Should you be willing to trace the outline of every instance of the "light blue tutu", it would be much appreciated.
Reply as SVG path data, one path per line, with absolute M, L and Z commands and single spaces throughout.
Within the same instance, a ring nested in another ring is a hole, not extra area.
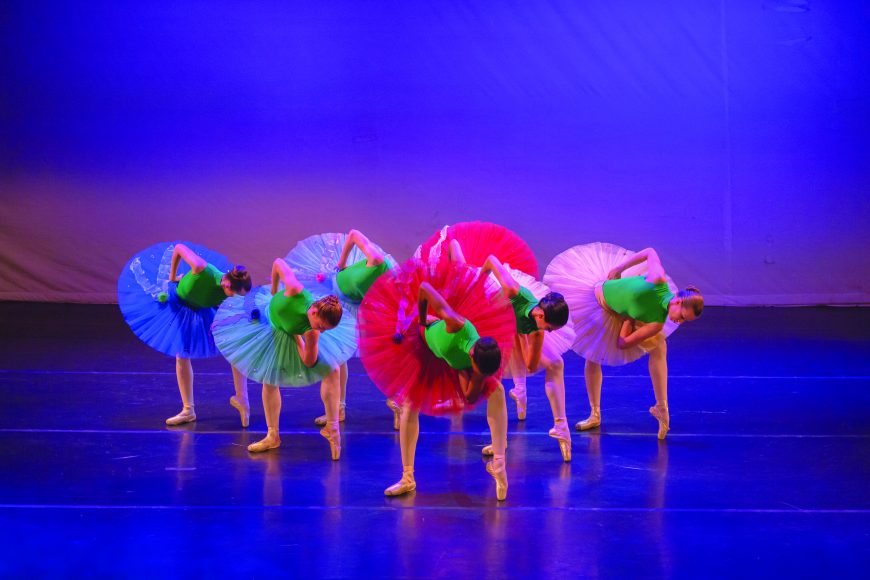
M 207 358 L 218 354 L 210 329 L 217 308 L 192 308 L 176 296 L 177 284 L 169 282 L 169 271 L 174 246 L 179 243 L 185 244 L 199 256 L 223 272 L 229 271 L 232 266 L 226 257 L 201 246 L 183 241 L 156 244 L 133 256 L 123 269 L 118 280 L 118 301 L 123 317 L 135 335 L 152 348 L 166 355 L 187 358 Z M 191 269 L 182 260 L 176 273 L 179 277 Z
M 269 319 L 269 307 L 272 297 L 269 286 L 261 286 L 244 296 L 233 296 L 223 302 L 215 316 L 212 329 L 215 342 L 222 355 L 246 376 L 257 382 L 287 387 L 306 386 L 319 381 L 349 359 L 357 349 L 356 320 L 352 314 L 344 311 L 338 327 L 320 333 L 318 344 L 318 359 L 314 367 L 305 367 L 298 352 L 294 336 L 271 326 Z M 322 292 L 318 294 L 309 288 L 316 300 L 327 293 Z
M 337 265 L 348 234 L 342 233 L 325 233 L 313 235 L 300 241 L 284 258 L 302 285 L 314 295 L 332 294 L 339 298 L 344 312 L 349 313 L 356 319 L 360 302 L 346 296 L 341 292 L 337 283 Z M 355 244 L 351 249 L 346 264 L 351 265 L 367 258 Z M 383 254 L 389 269 L 395 269 L 398 265 L 393 257 L 374 244 Z

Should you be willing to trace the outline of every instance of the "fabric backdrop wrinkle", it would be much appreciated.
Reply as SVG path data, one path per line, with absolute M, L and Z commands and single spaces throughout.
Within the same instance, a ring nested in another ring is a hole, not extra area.
M 250 267 L 258 283 L 266 283 L 271 262 L 309 234 L 359 228 L 399 259 L 409 257 L 418 243 L 446 223 L 475 219 L 500 222 L 528 240 L 543 265 L 574 244 L 604 240 L 631 248 L 656 247 L 675 282 L 700 286 L 710 305 L 868 304 L 870 209 L 870 76 L 865 63 L 870 62 L 870 11 L 863 1 L 767 0 L 551 1 L 517 2 L 462 1 L 202 2 L 160 0 L 141 3 L 7 1 L 0 30 L 0 300 L 114 302 L 117 274 L 133 253 L 161 240 L 190 239 Z

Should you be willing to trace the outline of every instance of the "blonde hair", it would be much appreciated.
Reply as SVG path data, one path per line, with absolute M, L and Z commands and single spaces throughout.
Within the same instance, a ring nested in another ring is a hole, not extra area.
M 318 311 L 318 316 L 326 323 L 333 327 L 338 325 L 342 317 L 342 307 L 340 302 L 336 296 L 332 295 L 328 295 L 314 302 L 313 305 Z
M 702 314 L 704 306 L 704 300 L 698 288 L 690 285 L 677 293 L 677 297 L 681 300 L 681 306 L 691 308 L 697 318 Z

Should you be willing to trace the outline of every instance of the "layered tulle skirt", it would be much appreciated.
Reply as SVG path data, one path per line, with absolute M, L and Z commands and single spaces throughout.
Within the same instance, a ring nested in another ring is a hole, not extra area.
M 193 308 L 176 295 L 177 284 L 169 282 L 169 272 L 173 250 L 177 243 L 183 243 L 206 261 L 222 271 L 229 271 L 232 267 L 228 259 L 223 255 L 196 244 L 178 241 L 158 243 L 134 255 L 123 268 L 118 281 L 118 301 L 123 317 L 135 335 L 149 346 L 166 355 L 187 358 L 206 358 L 218 355 L 211 331 L 211 327 L 217 308 Z M 191 269 L 183 260 L 179 265 L 177 274 L 179 278 Z
M 397 271 L 380 277 L 368 291 L 359 310 L 360 351 L 362 361 L 370 378 L 385 395 L 401 405 L 405 404 L 427 415 L 454 414 L 472 408 L 461 392 L 458 372 L 432 353 L 420 332 L 417 301 L 419 288 L 423 282 L 429 282 L 456 312 L 471 322 L 481 337 L 491 337 L 497 341 L 502 352 L 502 370 L 506 364 L 512 348 L 515 325 L 513 311 L 497 284 L 479 274 L 479 270 L 465 265 L 445 264 L 438 266 L 411 259 Z M 478 402 L 487 398 L 498 386 L 501 371 L 486 380 L 483 393 Z
M 339 298 L 345 311 L 356 317 L 360 302 L 342 294 L 337 282 L 337 266 L 347 237 L 346 233 L 325 233 L 313 235 L 300 241 L 284 258 L 302 285 L 314 294 L 332 294 Z M 354 244 L 345 263 L 349 266 L 367 258 Z M 383 255 L 389 268 L 393 269 L 398 265 L 393 257 L 386 253 L 376 245 Z
M 313 367 L 305 367 L 298 352 L 294 336 L 272 326 L 269 319 L 270 315 L 269 308 L 272 297 L 269 286 L 259 286 L 245 296 L 236 296 L 228 298 L 217 311 L 212 328 L 215 342 L 222 355 L 232 364 L 249 378 L 257 382 L 285 387 L 305 386 L 319 381 L 349 359 L 357 349 L 356 320 L 352 313 L 344 312 L 338 327 L 320 333 L 318 341 L 318 359 Z M 324 295 L 312 292 L 316 300 Z
M 619 349 L 617 345 L 623 318 L 610 310 L 596 298 L 595 288 L 603 283 L 611 270 L 635 252 L 613 244 L 596 242 L 572 247 L 556 256 L 547 267 L 543 282 L 553 290 L 562 294 L 568 304 L 575 337 L 572 348 L 577 354 L 590 361 L 611 366 L 623 365 L 638 359 L 664 342 L 667 336 L 674 332 L 678 325 L 668 320 L 662 331 L 638 345 L 627 349 Z M 623 271 L 622 277 L 646 275 L 646 262 Z M 677 287 L 669 277 L 667 281 L 671 291 L 676 293 Z M 645 324 L 635 320 L 635 330 Z

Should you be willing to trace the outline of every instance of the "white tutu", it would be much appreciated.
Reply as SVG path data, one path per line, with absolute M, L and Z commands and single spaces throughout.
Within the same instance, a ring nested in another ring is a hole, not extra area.
M 558 330 L 544 333 L 544 339 L 542 351 L 543 355 L 551 359 L 556 359 L 571 348 L 575 337 L 570 319 L 568 323 Z M 549 287 L 526 273 L 516 270 L 505 264 L 504 266 L 514 280 L 522 286 L 526 288 L 539 300 L 552 291 Z M 509 364 L 505 367 L 504 378 L 513 378 L 513 365 Z M 535 373 L 527 373 L 523 364 L 524 377 Z M 535 372 L 542 370 L 540 366 Z M 491 279 L 495 277 L 490 274 Z
M 572 349 L 583 358 L 601 364 L 612 366 L 623 365 L 638 359 L 657 346 L 679 326 L 667 319 L 663 331 L 639 345 L 628 349 L 619 349 L 617 343 L 623 319 L 600 305 L 595 295 L 595 286 L 605 281 L 609 272 L 616 266 L 635 253 L 613 244 L 596 242 L 572 247 L 556 256 L 547 267 L 543 282 L 553 290 L 563 295 L 570 309 L 570 317 L 575 335 Z M 623 271 L 622 277 L 645 275 L 648 264 L 644 262 Z M 669 276 L 667 282 L 671 292 L 676 294 L 677 287 Z M 635 329 L 644 326 L 643 322 L 635 321 Z
M 320 295 L 331 294 L 338 296 L 344 310 L 356 318 L 360 303 L 344 295 L 340 290 L 336 281 L 337 272 L 336 268 L 347 236 L 345 233 L 323 233 L 310 236 L 300 241 L 296 245 L 284 258 L 301 284 L 312 293 Z M 346 264 L 351 265 L 367 258 L 355 244 L 351 249 Z M 389 269 L 395 269 L 397 264 L 394 258 L 385 252 L 377 245 L 373 244 L 383 255 Z

